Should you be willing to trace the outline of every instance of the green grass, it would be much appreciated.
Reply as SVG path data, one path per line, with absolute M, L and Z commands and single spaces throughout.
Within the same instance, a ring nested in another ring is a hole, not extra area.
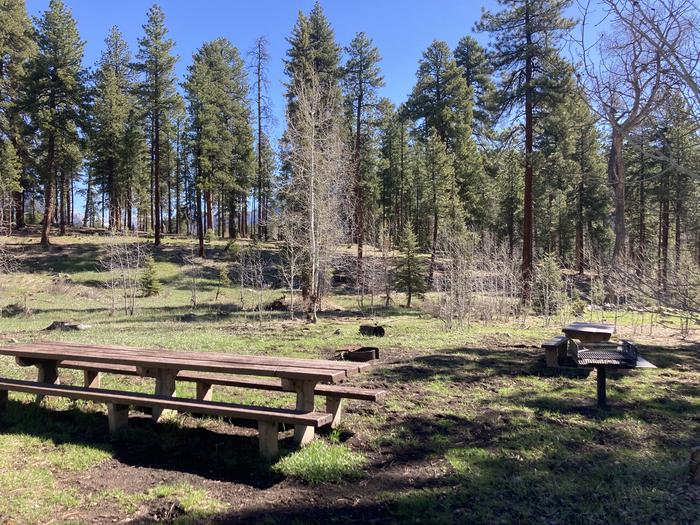
M 55 340 L 311 358 L 332 357 L 341 349 L 360 344 L 378 346 L 383 360 L 373 371 L 351 380 L 353 385 L 386 388 L 390 394 L 381 406 L 349 401 L 340 434 L 326 436 L 270 465 L 258 460 L 255 433 L 218 420 L 180 417 L 159 426 L 135 416 L 128 432 L 115 441 L 108 435 L 104 406 L 49 398 L 36 407 L 29 396 L 12 394 L 8 411 L 0 417 L 0 523 L 38 524 L 48 521 L 86 523 L 100 509 L 117 521 L 138 517 L 153 505 L 177 503 L 184 511 L 178 523 L 200 523 L 214 517 L 235 522 L 238 503 L 267 523 L 324 523 L 335 519 L 364 524 L 365 515 L 354 515 L 355 504 L 326 500 L 325 483 L 339 484 L 339 490 L 382 522 L 423 523 L 700 523 L 700 489 L 687 485 L 687 455 L 700 436 L 700 358 L 696 341 L 682 341 L 672 331 L 650 326 L 650 316 L 629 312 L 592 312 L 584 318 L 620 322 L 622 334 L 640 343 L 642 354 L 660 368 L 611 377 L 608 383 L 610 410 L 595 410 L 595 374 L 580 372 L 557 373 L 545 368 L 537 344 L 570 318 L 563 316 L 548 320 L 535 317 L 472 324 L 469 330 L 446 332 L 441 323 L 417 309 L 378 309 L 375 320 L 359 314 L 354 296 L 333 295 L 332 302 L 346 311 L 322 317 L 317 325 L 289 321 L 287 313 L 266 313 L 262 325 L 252 312 L 241 311 L 241 291 L 233 284 L 215 302 L 217 269 L 227 262 L 223 241 L 211 241 L 194 322 L 180 321 L 189 310 L 190 289 L 182 256 L 189 254 L 187 240 L 167 239 L 163 248 L 154 252 L 163 289 L 157 297 L 139 297 L 134 317 L 111 309 L 111 300 L 104 286 L 107 277 L 94 263 L 106 242 L 104 236 L 56 238 L 63 251 L 43 255 L 26 239 L 16 240 L 22 272 L 0 278 L 0 306 L 25 303 L 30 313 L 0 317 L 0 339 L 23 341 Z M 215 400 L 283 407 L 293 407 L 293 396 L 223 387 L 214 389 Z M 153 380 L 134 377 L 104 376 L 104 387 L 152 393 Z M 35 369 L 18 367 L 11 359 L 0 358 L 0 377 L 35 378 Z M 79 332 L 42 332 L 54 319 L 89 323 L 93 328 Z M 387 327 L 386 338 L 368 339 L 357 336 L 358 324 L 373 320 Z M 61 382 L 80 385 L 82 375 L 62 370 Z M 194 385 L 178 384 L 178 396 L 193 396 Z M 332 514 L 312 516 L 324 504 L 334 509 Z M 284 292 L 268 289 L 268 297 L 277 298 Z
M 279 460 L 272 468 L 286 477 L 292 477 L 314 485 L 329 483 L 337 483 L 345 479 L 355 479 L 364 476 L 363 468 L 367 463 L 367 459 L 363 454 L 353 451 L 344 445 L 329 443 L 319 439 Z

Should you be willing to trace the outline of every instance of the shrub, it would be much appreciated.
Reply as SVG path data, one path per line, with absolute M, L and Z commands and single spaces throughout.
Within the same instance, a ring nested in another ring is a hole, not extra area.
M 158 295 L 160 291 L 161 284 L 158 278 L 156 264 L 152 255 L 147 255 L 144 261 L 144 268 L 141 283 L 141 290 L 144 296 L 148 297 Z
M 546 254 L 540 260 L 537 265 L 534 282 L 533 307 L 536 313 L 547 317 L 558 312 L 563 305 L 565 296 L 564 285 L 558 259 L 554 254 Z

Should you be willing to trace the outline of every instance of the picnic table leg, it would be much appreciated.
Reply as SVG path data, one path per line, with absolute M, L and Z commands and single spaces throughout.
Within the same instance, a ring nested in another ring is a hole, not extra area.
M 0 412 L 5 411 L 7 407 L 8 401 L 8 391 L 6 390 L 0 390 Z
M 206 382 L 198 381 L 196 384 L 196 399 L 199 400 L 211 401 L 213 398 L 213 384 Z
M 101 388 L 101 372 L 94 370 L 84 370 L 84 386 L 88 388 Z
M 155 371 L 156 387 L 155 391 L 156 395 L 171 397 L 175 397 L 176 387 L 176 382 L 177 370 L 160 369 Z M 154 407 L 152 410 L 152 418 L 154 422 L 164 418 L 172 417 L 175 413 L 175 411 Z
M 343 399 L 339 397 L 326 396 L 326 412 L 332 414 L 333 418 L 331 424 L 331 428 L 335 429 L 339 426 L 342 416 L 342 409 Z
M 278 422 L 260 421 L 258 422 L 259 440 L 259 448 L 261 457 L 267 460 L 271 460 L 275 458 L 279 455 L 278 438 Z
M 38 361 L 36 365 L 38 369 L 38 382 L 43 383 L 56 384 L 60 384 L 58 373 L 58 362 L 54 361 Z M 36 403 L 41 403 L 45 396 L 41 395 L 36 395 Z
M 129 405 L 124 405 L 112 403 L 108 403 L 108 421 L 110 433 L 114 433 L 125 429 L 128 427 Z
M 597 404 L 600 409 L 606 407 L 606 367 L 602 366 L 596 367 L 597 374 Z
M 313 412 L 315 409 L 314 399 L 317 381 L 291 380 L 283 379 L 282 383 L 286 390 L 295 390 L 297 395 L 296 405 L 296 409 L 307 412 Z M 312 441 L 315 435 L 315 431 L 313 426 L 301 425 L 295 425 L 294 440 L 297 444 L 304 445 Z

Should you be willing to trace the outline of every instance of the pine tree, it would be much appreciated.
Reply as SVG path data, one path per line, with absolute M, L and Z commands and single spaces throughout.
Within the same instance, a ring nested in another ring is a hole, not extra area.
M 435 129 L 431 129 L 425 144 L 424 157 L 424 164 L 430 188 L 430 208 L 432 217 L 431 252 L 431 260 L 429 278 L 432 279 L 435 267 L 438 244 L 438 238 L 441 232 L 453 232 L 463 226 L 463 217 L 461 204 L 459 200 L 452 156 L 447 150 Z
M 365 209 L 371 206 L 366 200 L 365 195 L 373 162 L 370 150 L 375 129 L 373 122 L 377 101 L 377 90 L 385 84 L 379 68 L 380 54 L 370 38 L 361 32 L 355 36 L 346 50 L 348 57 L 343 70 L 343 83 L 347 116 L 352 123 L 353 137 L 354 190 L 355 222 L 355 234 L 357 246 L 357 281 L 360 286 L 363 281 L 362 261 L 365 232 Z
M 495 88 L 492 78 L 493 70 L 486 50 L 471 36 L 464 36 L 458 43 L 454 53 L 455 61 L 460 68 L 468 87 L 472 90 L 474 122 L 473 129 L 476 138 L 482 140 L 490 135 L 493 120 L 492 107 Z
M 157 295 L 160 293 L 161 285 L 158 276 L 157 266 L 154 257 L 151 255 L 147 255 L 144 261 L 144 268 L 141 283 L 141 291 L 145 297 L 149 297 Z
M 19 229 L 24 226 L 24 195 L 23 186 L 28 188 L 30 184 L 28 177 L 31 165 L 30 151 L 31 145 L 31 136 L 26 133 L 26 113 L 22 105 L 21 94 L 26 78 L 28 61 L 36 51 L 32 26 L 26 11 L 25 2 L 21 0 L 5 0 L 0 3 L 0 141 L 8 141 L 15 152 L 5 149 L 2 155 L 19 158 L 20 164 L 15 166 L 19 171 L 12 177 L 19 177 L 19 182 L 23 185 L 12 190 L 15 209 L 16 225 Z
M 253 134 L 250 125 L 250 110 L 247 99 L 248 85 L 244 65 L 236 48 L 225 39 L 217 39 L 202 46 L 194 55 L 193 63 L 188 69 L 188 76 L 184 85 L 187 93 L 188 108 L 192 125 L 192 145 L 194 149 L 195 176 L 197 188 L 205 197 L 207 225 L 202 224 L 204 214 L 198 213 L 198 229 L 200 240 L 200 256 L 204 255 L 204 231 L 212 228 L 212 192 L 218 189 L 228 195 L 230 220 L 229 233 L 235 235 L 236 227 L 231 221 L 235 203 L 246 199 L 252 182 L 253 160 Z M 245 209 L 241 209 L 241 217 L 245 218 Z
M 155 245 L 159 245 L 161 241 L 161 128 L 176 99 L 174 67 L 178 58 L 171 53 L 175 42 L 167 37 L 164 14 L 160 6 L 154 4 L 149 11 L 147 23 L 143 26 L 144 36 L 139 39 L 139 49 L 135 68 L 142 76 L 138 91 L 149 120 L 151 157 L 152 189 L 152 209 L 155 238 Z
M 65 195 L 67 177 L 72 175 L 69 170 L 77 168 L 76 159 L 85 93 L 84 84 L 85 73 L 82 64 L 84 42 L 80 40 L 75 20 L 61 0 L 51 0 L 49 7 L 36 22 L 38 53 L 31 61 L 28 67 L 30 71 L 26 87 L 26 102 L 38 134 L 38 154 L 44 159 L 40 170 L 44 187 L 44 216 L 42 226 L 41 245 L 46 248 L 50 245 L 49 232 L 56 209 L 55 199 L 59 174 L 61 178 L 61 194 Z
M 290 122 L 294 122 L 296 109 L 296 95 L 299 91 L 299 86 L 303 85 L 307 89 L 311 87 L 312 78 L 320 85 L 323 92 L 324 104 L 333 103 L 336 114 L 340 115 L 340 82 L 342 71 L 340 65 L 340 48 L 336 42 L 334 32 L 319 3 L 317 0 L 308 17 L 300 11 L 291 35 L 287 40 L 290 45 L 285 62 L 285 72 L 289 79 L 286 85 L 287 111 L 287 118 Z
M 20 184 L 21 166 L 20 162 L 13 145 L 9 140 L 0 140 L 0 199 L 5 202 L 0 202 L 0 228 L 5 221 L 7 222 L 7 232 L 11 232 L 11 225 L 12 219 L 11 215 L 5 216 L 5 204 L 12 197 L 13 193 L 18 192 L 21 188 Z M 12 209 L 8 207 L 8 210 Z
M 557 56 L 556 48 L 564 32 L 573 26 L 573 22 L 562 15 L 572 0 L 498 0 L 504 9 L 496 13 L 484 10 L 481 20 L 477 25 L 477 30 L 489 32 L 494 39 L 492 55 L 495 69 L 503 74 L 498 97 L 502 115 L 508 115 L 523 107 L 525 120 L 525 161 L 523 221 L 523 258 L 522 263 L 523 295 L 526 299 L 530 297 L 530 285 L 533 269 L 534 229 L 533 194 L 534 110 L 541 98 L 541 94 L 548 95 L 557 89 L 551 80 L 559 77 L 560 62 Z
M 427 290 L 425 271 L 424 266 L 421 261 L 418 254 L 418 245 L 411 221 L 407 221 L 404 227 L 400 248 L 401 256 L 396 265 L 395 280 L 396 290 L 407 293 L 407 301 L 406 306 L 410 308 L 413 296 L 423 294 Z
M 132 96 L 133 83 L 128 46 L 117 28 L 113 27 L 105 42 L 106 48 L 101 57 L 95 77 L 95 92 L 92 110 L 92 171 L 93 183 L 101 185 L 108 198 L 110 228 L 120 228 L 121 211 L 128 201 L 129 178 L 131 174 L 127 167 L 134 152 L 127 143 L 127 123 L 135 108 L 135 102 Z
M 447 151 L 452 157 L 456 184 L 453 189 L 460 196 L 464 209 L 459 212 L 475 224 L 481 223 L 484 212 L 483 198 L 478 194 L 485 186 L 483 179 L 483 168 L 472 135 L 472 95 L 460 68 L 457 64 L 447 43 L 435 40 L 423 54 L 417 74 L 417 80 L 404 111 L 407 115 L 421 123 L 421 138 L 425 141 L 433 128 Z

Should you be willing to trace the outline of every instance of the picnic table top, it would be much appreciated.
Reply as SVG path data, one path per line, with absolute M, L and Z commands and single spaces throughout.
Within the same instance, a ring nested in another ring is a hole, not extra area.
M 614 333 L 615 329 L 614 325 L 601 323 L 579 322 L 573 322 L 563 327 L 562 332 L 569 332 L 596 333 L 603 334 L 608 334 L 612 335 Z
M 609 340 L 616 328 L 613 325 L 597 323 L 579 322 L 574 322 L 562 328 L 563 333 L 569 338 L 578 339 L 584 342 L 601 342 Z
M 87 361 L 97 363 L 130 365 L 145 369 L 159 370 L 164 369 L 176 371 L 182 370 L 279 377 L 284 379 L 334 383 L 341 382 L 348 377 L 370 367 L 369 363 L 362 363 L 315 359 L 302 359 L 206 352 L 197 353 L 170 350 L 56 342 L 38 342 L 27 344 L 16 344 L 0 346 L 0 355 L 19 357 L 27 360 L 48 361 Z

